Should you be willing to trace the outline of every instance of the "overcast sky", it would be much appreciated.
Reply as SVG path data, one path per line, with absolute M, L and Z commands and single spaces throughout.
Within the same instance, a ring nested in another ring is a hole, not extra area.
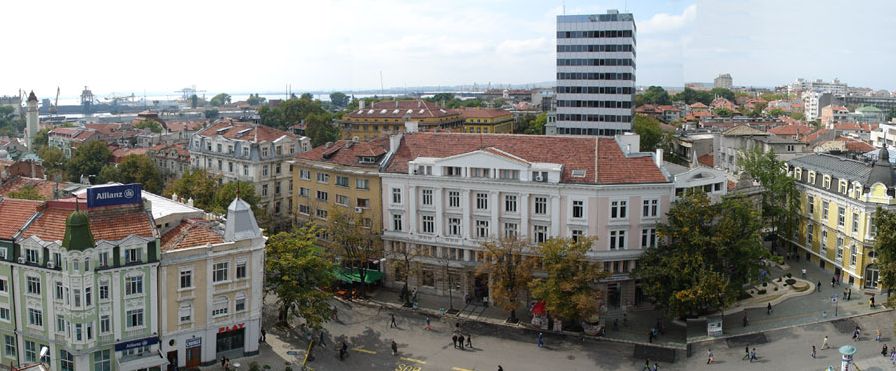
M 168 93 L 194 84 L 210 93 L 282 91 L 290 83 L 293 91 L 371 89 L 380 87 L 380 71 L 386 87 L 437 85 L 529 83 L 551 81 L 555 73 L 555 17 L 565 9 L 567 14 L 604 13 L 609 9 L 633 12 L 637 23 L 637 85 L 681 86 L 685 81 L 711 81 L 718 73 L 732 73 L 735 85 L 774 86 L 802 78 L 839 79 L 851 85 L 896 90 L 896 1 L 772 0 L 628 0 L 428 0 L 164 1 L 3 1 L 0 26 L 5 43 L 0 63 L 0 95 L 34 89 L 42 98 L 54 95 L 57 84 L 65 96 L 76 96 L 86 84 L 98 94 L 141 92 Z

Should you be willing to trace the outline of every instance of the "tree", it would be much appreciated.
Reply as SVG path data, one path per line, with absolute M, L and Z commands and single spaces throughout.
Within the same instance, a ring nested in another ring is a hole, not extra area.
M 714 112 L 717 116 L 724 117 L 729 117 L 733 116 L 735 112 L 732 112 L 732 111 L 725 108 L 719 108 L 714 111 Z
M 346 107 L 349 103 L 350 97 L 345 94 L 341 92 L 334 92 L 329 95 L 330 101 L 333 105 L 337 107 L 342 108 Z
M 201 209 L 210 210 L 215 206 L 214 199 L 219 186 L 218 177 L 209 174 L 206 170 L 197 169 L 184 173 L 181 178 L 170 181 L 166 186 L 163 192 L 164 197 L 170 197 L 174 194 L 181 198 L 194 200 L 194 206 Z
M 529 114 L 523 115 L 519 118 L 513 132 L 520 134 L 539 135 L 543 135 L 545 132 L 544 126 L 546 122 L 547 113 L 542 112 L 536 115 Z
M 258 197 L 255 192 L 255 186 L 251 183 L 240 181 L 235 181 L 221 184 L 214 193 L 211 207 L 207 210 L 220 214 L 226 214 L 228 205 L 235 199 L 238 193 L 240 198 L 251 206 L 256 216 L 256 219 L 260 219 L 258 215 L 264 212 L 257 209 L 258 203 Z
M 671 103 L 670 97 L 667 91 L 663 88 L 659 86 L 650 86 L 643 93 L 636 95 L 636 105 L 651 104 L 655 104 L 666 105 Z
M 748 114 L 752 117 L 757 117 L 762 116 L 762 113 L 768 105 L 768 103 L 764 102 L 758 102 L 754 104 L 754 108 Z
M 786 235 L 792 238 L 795 234 L 798 221 L 799 195 L 794 179 L 786 174 L 786 164 L 778 160 L 773 151 L 763 152 L 757 147 L 750 151 L 740 153 L 738 162 L 742 169 L 749 174 L 762 185 L 765 190 L 762 195 L 762 205 L 761 216 L 764 221 L 765 229 L 777 234 L 779 227 L 783 228 Z
M 876 231 L 874 248 L 877 258 L 876 264 L 879 270 L 879 286 L 888 288 L 888 297 L 891 289 L 896 285 L 896 212 L 878 207 L 875 213 L 874 220 L 874 227 Z M 870 280 L 870 277 L 865 278 Z
M 163 187 L 161 173 L 154 161 L 146 155 L 140 155 L 132 154 L 127 156 L 118 164 L 108 164 L 103 167 L 99 175 L 99 183 L 116 182 L 125 184 L 134 183 L 138 183 L 142 184 L 142 188 L 150 192 L 157 194 L 161 192 Z
M 280 129 L 286 130 L 291 126 L 309 119 L 308 115 L 315 114 L 325 115 L 313 119 L 318 120 L 325 116 L 329 122 L 329 115 L 323 107 L 319 100 L 313 100 L 303 95 L 303 99 L 292 98 L 285 101 L 275 107 L 265 106 L 259 108 L 258 113 L 263 124 Z
M 805 120 L 805 116 L 803 112 L 792 112 L 788 115 L 792 118 L 796 120 Z
M 776 108 L 769 110 L 767 114 L 772 117 L 778 117 L 788 115 L 785 111 L 779 108 Z
M 678 93 L 673 96 L 672 100 L 677 101 L 683 101 L 687 104 L 692 104 L 697 102 L 701 102 L 705 104 L 710 104 L 713 98 L 713 97 L 709 92 L 703 91 L 699 91 L 686 87 L 682 92 Z
M 15 191 L 8 192 L 6 195 L 9 198 L 31 200 L 37 200 L 41 201 L 46 200 L 44 196 L 40 194 L 38 190 L 32 185 L 25 185 Z
M 16 117 L 15 112 L 15 107 L 7 105 L 2 105 L 0 108 L 0 135 L 14 137 L 19 136 L 19 133 L 23 132 L 25 125 L 25 120 L 21 117 Z
M 279 306 L 278 320 L 283 324 L 287 324 L 290 317 L 301 317 L 310 328 L 317 329 L 331 318 L 331 308 L 328 301 L 332 294 L 328 291 L 334 281 L 333 264 L 329 255 L 316 245 L 318 228 L 311 225 L 290 232 L 281 232 L 269 238 L 266 244 L 265 275 L 265 291 L 276 295 Z
M 338 207 L 330 210 L 329 214 L 327 232 L 333 246 L 344 258 L 343 262 L 349 264 L 351 269 L 359 271 L 360 285 L 360 296 L 365 296 L 366 278 L 366 270 L 368 262 L 382 258 L 383 252 L 381 241 L 377 237 L 365 223 L 363 215 L 358 213 L 350 213 Z
M 158 121 L 146 119 L 143 119 L 133 125 L 134 128 L 141 129 L 148 129 L 154 133 L 162 133 L 163 129 L 162 125 Z
M 221 93 L 216 95 L 210 100 L 210 105 L 218 107 L 227 104 L 231 104 L 231 96 L 225 93 Z
M 708 92 L 712 99 L 718 96 L 724 98 L 732 102 L 736 100 L 735 94 L 730 90 L 726 88 L 713 88 Z
M 42 163 L 47 174 L 65 176 L 66 168 L 67 163 L 63 151 L 55 147 L 43 146 L 38 148 L 37 154 L 42 159 Z
M 481 247 L 485 250 L 485 256 L 478 269 L 478 273 L 489 273 L 489 292 L 492 302 L 503 310 L 508 312 L 508 322 L 513 323 L 518 322 L 516 312 L 520 298 L 525 291 L 532 278 L 532 274 L 537 260 L 526 253 L 530 253 L 527 241 L 516 238 L 504 238 L 500 240 L 484 242 Z
M 48 135 L 49 129 L 45 128 L 38 131 L 35 136 L 32 143 L 36 147 L 34 148 L 39 148 L 43 147 L 48 146 Z
M 259 104 L 264 104 L 266 100 L 266 98 L 262 97 L 261 98 L 259 94 L 251 94 L 250 92 L 250 96 L 249 96 L 246 101 L 249 105 L 254 106 L 261 105 Z
M 762 225 L 756 211 L 743 199 L 730 197 L 713 204 L 705 193 L 692 190 L 674 203 L 667 214 L 667 221 L 658 225 L 659 247 L 648 249 L 642 256 L 632 275 L 641 282 L 644 292 L 653 299 L 658 307 L 679 318 L 713 312 L 731 304 L 740 296 L 743 286 L 759 275 L 761 259 L 768 254 L 762 246 L 759 231 Z
M 449 102 L 455 99 L 455 97 L 453 93 L 438 93 L 433 96 L 433 97 L 429 99 L 434 102 L 442 102 L 447 104 Z
M 310 101 L 314 100 L 314 98 L 312 94 L 307 92 L 302 94 L 301 93 L 300 99 L 303 100 Z
M 219 113 L 218 109 L 212 108 L 204 110 L 203 114 L 206 119 L 211 120 L 215 120 L 219 117 Z
M 111 152 L 104 142 L 93 140 L 82 144 L 75 151 L 73 156 L 68 162 L 67 168 L 69 172 L 70 181 L 76 182 L 80 181 L 80 176 L 98 176 L 103 167 L 107 164 L 111 156 Z
M 306 116 L 305 121 L 306 126 L 305 131 L 306 135 L 311 139 L 312 148 L 328 142 L 333 142 L 339 139 L 340 132 L 338 128 L 332 124 L 328 113 L 323 112 L 321 113 L 314 113 Z
M 647 151 L 651 152 L 655 151 L 662 142 L 664 133 L 663 132 L 659 120 L 649 116 L 638 114 L 636 114 L 633 121 L 633 129 L 640 137 L 640 146 L 642 151 Z
M 892 108 L 887 112 L 886 121 L 892 121 L 895 117 L 896 119 L 896 108 Z
M 588 259 L 587 252 L 591 249 L 593 240 L 589 238 L 568 239 L 554 238 L 539 244 L 536 250 L 541 257 L 547 277 L 531 280 L 528 286 L 532 297 L 543 300 L 548 313 L 565 321 L 571 321 L 588 319 L 598 313 L 598 304 L 601 300 L 602 292 L 597 285 L 599 280 L 608 277 L 608 273 L 601 270 L 599 264 Z

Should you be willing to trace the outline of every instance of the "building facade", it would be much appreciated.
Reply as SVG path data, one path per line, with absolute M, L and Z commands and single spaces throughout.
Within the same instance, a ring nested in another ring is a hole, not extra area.
M 876 160 L 871 163 L 825 154 L 815 154 L 794 159 L 788 162 L 788 173 L 796 179 L 801 198 L 799 235 L 787 238 L 807 259 L 839 277 L 840 281 L 861 289 L 880 290 L 878 269 L 875 263 L 874 240 L 876 235 L 874 217 L 877 207 L 892 210 L 896 207 L 896 200 L 893 196 L 894 188 L 894 169 L 889 160 L 889 153 L 885 149 L 880 151 Z
M 169 145 L 163 144 L 150 148 L 146 151 L 146 155 L 150 157 L 156 164 L 161 171 L 164 177 L 177 179 L 183 176 L 183 174 L 191 169 L 190 153 L 185 143 L 178 143 Z
M 210 173 L 221 177 L 223 182 L 241 181 L 253 184 L 255 193 L 259 199 L 257 207 L 266 210 L 276 219 L 288 217 L 292 188 L 291 174 L 288 163 L 302 147 L 294 134 L 258 124 L 225 119 L 218 121 L 194 134 L 189 145 L 189 154 L 192 168 L 205 170 Z
M 611 136 L 631 130 L 632 124 L 635 92 L 636 26 L 632 14 L 610 10 L 607 14 L 583 15 L 557 15 L 557 66 L 556 123 L 548 127 L 548 134 L 599 135 Z
M 410 128 L 415 131 L 454 130 L 462 130 L 464 125 L 464 119 L 459 112 L 446 109 L 434 103 L 421 100 L 400 100 L 376 102 L 367 107 L 365 100 L 361 100 L 358 109 L 345 114 L 341 122 L 341 134 L 344 140 L 357 138 L 365 141 L 406 131 Z
M 739 125 L 725 131 L 718 136 L 718 145 L 714 162 L 714 166 L 731 174 L 739 174 L 742 170 L 739 164 L 741 154 L 758 148 L 763 154 L 772 151 L 780 157 L 792 156 L 806 152 L 806 143 L 792 138 L 782 137 L 744 125 Z
M 733 89 L 733 80 L 730 74 L 726 73 L 725 74 L 721 74 L 717 76 L 714 80 L 713 88 Z
M 444 295 L 469 295 L 477 300 L 488 299 L 489 276 L 475 271 L 484 254 L 481 243 L 507 237 L 517 237 L 536 244 L 553 237 L 576 238 L 587 236 L 598 237 L 588 256 L 613 274 L 602 284 L 609 307 L 637 306 L 647 302 L 637 285 L 629 276 L 643 250 L 657 245 L 656 225 L 663 220 L 673 194 L 673 185 L 657 165 L 657 158 L 648 153 L 639 153 L 637 139 L 479 134 L 414 133 L 392 139 L 395 150 L 381 173 L 382 183 L 386 285 L 401 286 L 406 280 L 411 287 Z M 409 259 L 415 267 L 405 266 Z
M 479 108 L 465 108 L 458 110 L 464 119 L 463 132 L 472 133 L 513 133 L 514 125 L 514 120 L 513 113 L 509 111 L 501 109 Z

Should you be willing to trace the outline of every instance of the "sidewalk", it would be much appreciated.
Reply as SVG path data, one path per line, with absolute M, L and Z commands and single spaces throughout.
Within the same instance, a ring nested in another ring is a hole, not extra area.
M 847 301 L 842 298 L 843 290 L 849 286 L 845 283 L 835 288 L 831 287 L 831 273 L 824 271 L 815 264 L 801 260 L 800 262 L 788 261 L 793 266 L 785 266 L 785 270 L 777 267 L 770 268 L 771 279 L 775 279 L 790 272 L 796 278 L 801 277 L 801 269 L 805 267 L 807 271 L 807 280 L 814 283 L 821 282 L 821 292 L 816 292 L 803 296 L 795 297 L 773 306 L 773 312 L 768 315 L 765 308 L 746 309 L 732 314 L 725 314 L 723 321 L 724 337 L 729 337 L 757 333 L 771 330 L 876 313 L 892 310 L 881 305 L 886 301 L 886 295 L 877 295 L 875 298 L 877 306 L 873 310 L 868 303 L 869 296 L 862 290 L 853 287 L 851 300 Z M 687 326 L 688 342 L 695 342 L 718 339 L 706 335 L 706 321 L 690 321 Z M 742 323 L 745 312 L 748 319 L 748 324 L 745 328 Z M 837 299 L 835 304 L 831 298 L 835 294 Z
M 657 311 L 635 311 L 627 313 L 628 326 L 623 326 L 623 312 L 619 310 L 611 310 L 601 317 L 607 328 L 607 334 L 596 339 L 642 345 L 681 349 L 685 347 L 685 341 L 686 329 L 667 320 L 663 320 L 665 334 L 659 335 L 652 343 L 648 342 L 648 333 L 662 315 Z M 462 295 L 453 298 L 453 307 L 460 311 L 456 316 L 462 321 L 466 320 L 517 328 L 526 328 L 535 331 L 554 332 L 535 328 L 531 324 L 531 315 L 524 306 L 518 309 L 516 315 L 520 322 L 516 324 L 505 323 L 508 313 L 496 307 L 491 306 L 485 307 L 481 305 L 465 304 Z M 434 316 L 440 316 L 442 311 L 450 308 L 449 298 L 445 296 L 440 296 L 418 293 L 418 311 Z M 399 291 L 386 288 L 380 288 L 368 292 L 369 301 L 373 303 L 399 309 L 414 311 L 414 309 L 402 307 Z M 586 337 L 583 333 L 564 332 L 562 334 Z M 618 319 L 618 330 L 614 329 L 612 325 L 614 319 Z M 453 315 L 446 315 L 449 319 Z

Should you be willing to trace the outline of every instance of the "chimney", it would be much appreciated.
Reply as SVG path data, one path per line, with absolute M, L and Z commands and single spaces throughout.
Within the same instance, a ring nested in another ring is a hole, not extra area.
M 392 135 L 391 135 L 389 139 L 390 139 L 389 146 L 390 144 L 389 151 L 391 153 L 395 153 L 400 145 L 403 135 L 400 133 Z
M 418 131 L 419 129 L 419 123 L 416 121 L 406 121 L 405 124 L 405 132 L 408 133 L 413 133 Z
M 662 167 L 663 161 L 663 149 L 659 148 L 656 151 L 654 158 L 657 167 Z

